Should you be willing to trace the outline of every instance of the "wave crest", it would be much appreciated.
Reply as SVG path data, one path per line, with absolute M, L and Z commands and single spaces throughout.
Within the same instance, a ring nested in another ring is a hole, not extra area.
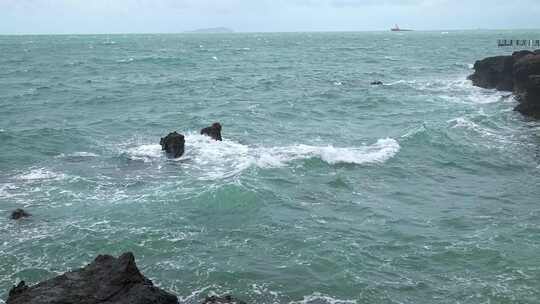
M 375 144 L 356 147 L 315 146 L 302 144 L 279 147 L 254 147 L 246 145 L 227 139 L 221 142 L 212 140 L 208 137 L 197 134 L 186 134 L 186 153 L 176 161 L 183 162 L 186 166 L 203 172 L 210 177 L 214 178 L 225 177 L 237 174 L 251 167 L 266 168 L 282 167 L 293 161 L 306 159 L 317 158 L 331 165 L 342 163 L 354 164 L 377 163 L 383 163 L 398 153 L 401 145 L 394 139 L 390 138 L 379 139 Z M 161 149 L 160 145 L 142 145 L 131 148 L 125 152 L 130 159 L 149 162 L 165 160 L 165 156 Z

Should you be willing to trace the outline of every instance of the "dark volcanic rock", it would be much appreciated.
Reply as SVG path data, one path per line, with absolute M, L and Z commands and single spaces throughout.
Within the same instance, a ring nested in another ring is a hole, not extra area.
M 178 133 L 176 132 L 169 133 L 166 137 L 160 139 L 160 145 L 162 146 L 162 150 L 166 151 L 166 152 L 169 157 L 178 158 L 184 154 L 185 144 L 185 139 L 183 135 Z
M 206 297 L 206 299 L 201 303 L 204 304 L 246 304 L 246 302 L 242 301 L 231 296 L 229 295 L 225 295 L 227 296 L 214 296 Z
M 532 51 L 523 50 L 515 52 L 510 56 L 503 56 L 489 57 L 476 62 L 474 66 L 475 72 L 469 77 L 475 86 L 486 88 L 494 88 L 505 91 L 513 91 L 517 100 L 521 103 L 514 109 L 522 114 L 540 118 L 540 50 Z
M 32 215 L 24 210 L 19 208 L 15 210 L 11 213 L 11 219 L 17 220 L 25 217 L 29 217 Z
M 493 88 L 505 91 L 512 91 L 513 86 L 512 71 L 514 60 L 512 56 L 497 56 L 493 57 L 489 57 L 475 62 L 474 66 L 475 72 L 468 78 L 473 81 L 473 85 L 485 88 Z
M 90 264 L 83 268 L 72 271 L 30 287 L 23 282 L 11 289 L 6 304 L 12 304 L 131 304 L 178 304 L 177 297 L 154 286 L 152 282 L 141 274 L 136 266 L 134 257 L 132 253 L 125 253 L 117 258 L 107 255 L 100 255 Z
M 200 133 L 203 135 L 205 135 L 209 136 L 213 139 L 218 141 L 222 141 L 221 132 L 222 127 L 221 127 L 220 123 L 216 122 L 217 123 L 213 123 L 212 126 L 208 127 L 202 129 Z

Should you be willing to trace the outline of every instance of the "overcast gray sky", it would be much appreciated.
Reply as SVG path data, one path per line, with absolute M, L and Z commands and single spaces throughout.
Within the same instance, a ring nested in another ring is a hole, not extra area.
M 487 28 L 492 29 L 540 28 L 540 0 L 0 0 L 0 34 L 23 33 L 172 33 L 202 28 L 223 26 L 239 31 L 345 31 L 386 30 L 396 23 L 403 27 L 426 30 Z

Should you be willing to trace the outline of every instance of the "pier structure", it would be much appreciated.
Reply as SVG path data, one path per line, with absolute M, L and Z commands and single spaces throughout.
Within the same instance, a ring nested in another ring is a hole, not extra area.
M 522 40 L 502 39 L 498 39 L 497 41 L 498 47 L 540 47 L 540 40 Z

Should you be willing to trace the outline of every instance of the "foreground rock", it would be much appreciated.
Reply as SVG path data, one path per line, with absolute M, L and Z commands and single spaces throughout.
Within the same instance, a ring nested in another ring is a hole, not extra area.
M 14 210 L 11 214 L 10 218 L 16 220 L 18 220 L 26 217 L 30 217 L 31 215 L 31 214 L 22 209 L 18 208 L 19 209 Z
M 154 286 L 152 282 L 141 274 L 136 266 L 134 257 L 132 253 L 125 253 L 117 258 L 107 255 L 100 255 L 90 264 L 83 268 L 72 271 L 30 287 L 23 282 L 11 289 L 6 304 L 51 304 L 55 303 L 70 304 L 148 304 L 178 304 L 177 297 Z
M 176 132 L 169 133 L 166 137 L 160 139 L 160 145 L 162 146 L 162 150 L 166 152 L 169 157 L 176 158 L 180 157 L 184 154 L 185 146 L 185 140 L 184 135 L 180 134 Z
M 513 91 L 517 99 L 520 103 L 515 109 L 523 114 L 535 117 L 540 118 L 540 50 L 532 52 L 525 50 L 516 52 L 509 56 L 500 56 L 490 57 L 477 61 L 474 66 L 475 72 L 469 78 L 475 86 L 504 91 Z
M 209 136 L 213 139 L 218 141 L 222 141 L 221 132 L 222 127 L 221 127 L 220 123 L 216 122 L 217 123 L 213 123 L 212 126 L 204 128 L 201 130 L 200 134 Z

